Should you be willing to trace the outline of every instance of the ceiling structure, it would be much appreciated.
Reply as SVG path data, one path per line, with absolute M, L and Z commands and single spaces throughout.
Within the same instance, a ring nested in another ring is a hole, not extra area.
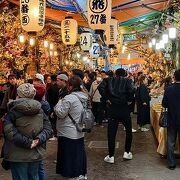
M 112 0 L 112 16 L 114 16 L 119 22 L 119 24 L 123 33 L 129 33 L 133 31 L 141 31 L 145 29 L 149 28 L 149 26 L 156 24 L 162 12 L 168 7 L 171 2 L 171 0 L 120 0 Z M 85 0 L 47 0 L 46 17 L 46 19 L 51 20 L 58 22 L 60 22 L 67 16 L 72 16 L 73 18 L 77 20 L 79 26 L 86 27 L 88 27 L 87 16 L 87 1 Z M 19 5 L 19 0 L 8 0 L 11 2 L 17 5 Z

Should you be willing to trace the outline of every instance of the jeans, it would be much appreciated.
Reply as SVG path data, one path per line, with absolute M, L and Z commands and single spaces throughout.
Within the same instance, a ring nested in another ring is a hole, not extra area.
M 43 161 L 40 161 L 39 166 L 38 172 L 39 176 L 39 180 L 45 180 L 45 172 L 44 165 Z
M 175 127 L 169 126 L 167 129 L 167 155 L 168 165 L 171 166 L 176 166 L 176 162 L 174 152 L 176 141 L 177 136 L 178 134 L 179 140 L 179 144 L 180 142 L 180 127 Z
M 108 126 L 108 143 L 109 155 L 110 157 L 114 156 L 115 148 L 115 140 L 118 128 L 119 122 L 119 120 L 117 119 L 111 119 L 113 118 L 109 119 Z M 125 147 L 125 152 L 129 153 L 131 148 L 132 140 L 132 124 L 130 116 L 128 119 L 122 121 L 122 123 L 124 126 L 126 130 L 126 134 Z
M 11 162 L 11 167 L 12 179 L 15 180 L 39 180 L 38 169 L 39 169 L 39 165 L 40 161 L 36 162 Z

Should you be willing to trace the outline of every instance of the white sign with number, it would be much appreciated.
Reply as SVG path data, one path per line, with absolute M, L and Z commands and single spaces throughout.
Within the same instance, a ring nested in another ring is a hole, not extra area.
M 80 46 L 83 51 L 89 51 L 91 49 L 92 43 L 92 34 L 88 32 L 84 33 L 83 32 L 80 36 Z
M 98 59 L 97 58 L 99 57 L 100 53 L 100 45 L 97 43 L 93 43 L 91 49 L 90 48 L 90 53 L 91 57 Z
M 42 30 L 45 24 L 45 16 L 46 4 L 46 0 L 38 0 L 34 1 L 26 0 L 20 0 L 20 15 L 21 25 L 24 30 L 28 32 L 37 32 Z
M 88 0 L 88 22 L 91 29 L 96 30 L 106 30 L 109 25 L 110 25 L 112 6 L 112 0 Z

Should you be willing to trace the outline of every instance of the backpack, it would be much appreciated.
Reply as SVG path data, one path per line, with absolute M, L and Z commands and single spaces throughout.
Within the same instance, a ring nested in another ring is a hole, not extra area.
M 75 125 L 78 132 L 85 132 L 89 133 L 91 132 L 94 125 L 94 120 L 95 118 L 90 108 L 87 107 L 87 105 L 85 105 L 80 101 L 83 107 L 80 118 L 78 123 L 74 120 L 72 116 L 68 113 L 69 118 L 71 119 L 74 125 Z

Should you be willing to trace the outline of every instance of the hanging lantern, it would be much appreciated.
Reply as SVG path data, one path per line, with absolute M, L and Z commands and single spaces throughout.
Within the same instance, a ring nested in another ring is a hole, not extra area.
M 82 50 L 85 51 L 89 51 L 91 49 L 92 43 L 92 34 L 88 32 L 84 33 L 83 32 L 80 36 L 80 45 Z
M 118 63 L 118 57 L 113 57 L 109 59 L 110 64 L 115 65 L 119 64 Z
M 112 7 L 112 0 L 88 0 L 88 22 L 91 29 L 96 30 L 106 30 L 110 24 L 111 15 Z
M 104 61 L 103 57 L 99 57 L 97 61 L 98 66 L 104 66 L 105 64 L 105 59 Z
M 105 44 L 108 45 L 115 45 L 117 44 L 119 39 L 118 30 L 118 22 L 115 18 L 111 18 L 110 25 L 105 32 L 104 36 Z
M 77 41 L 78 27 L 77 21 L 75 20 L 71 17 L 66 17 L 65 20 L 64 19 L 61 23 L 61 26 L 62 40 L 64 44 L 69 45 L 74 45 L 76 42 Z
M 96 60 L 99 56 L 100 52 L 100 45 L 97 43 L 92 43 L 91 50 L 90 48 L 90 53 L 91 57 L 95 58 Z
M 21 25 L 24 30 L 28 32 L 37 32 L 42 30 L 44 26 L 45 22 L 45 14 L 46 4 L 46 0 L 38 0 L 34 1 L 26 0 L 20 0 L 20 13 Z

